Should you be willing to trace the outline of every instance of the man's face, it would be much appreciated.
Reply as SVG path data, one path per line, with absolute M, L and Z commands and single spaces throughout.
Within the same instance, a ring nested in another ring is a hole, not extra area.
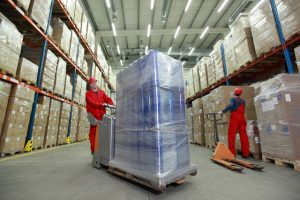
M 92 90 L 95 92 L 97 91 L 97 86 L 96 82 L 90 84 Z

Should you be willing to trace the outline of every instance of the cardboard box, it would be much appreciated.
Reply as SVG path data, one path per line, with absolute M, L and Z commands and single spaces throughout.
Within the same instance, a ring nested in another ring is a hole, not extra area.
M 88 22 L 87 25 L 87 38 L 86 38 L 89 45 L 92 51 L 95 52 L 95 34 L 91 24 Z
M 214 62 L 213 57 L 204 57 L 202 58 L 204 65 L 206 65 L 207 74 L 207 78 L 208 86 L 214 84 L 216 81 L 216 77 L 215 66 Z
M 260 84 L 259 92 L 255 99 L 255 107 L 257 114 L 258 127 L 260 132 L 261 146 L 263 155 L 265 154 L 284 159 L 293 161 L 300 160 L 300 151 L 299 147 L 300 143 L 299 130 L 299 124 L 300 112 L 299 108 L 300 104 L 300 80 L 299 75 L 280 74 Z
M 64 96 L 69 99 L 72 99 L 72 92 L 73 88 L 71 83 L 71 79 L 70 75 L 66 75 L 65 84 L 64 92 Z
M 52 22 L 51 20 L 51 25 L 53 28 L 53 32 L 52 36 L 53 38 L 59 45 L 64 51 L 65 53 L 69 54 L 70 49 L 71 37 L 71 32 L 68 28 L 60 19 L 61 18 L 53 17 Z
M 300 46 L 299 46 L 294 49 L 294 50 L 296 61 L 300 61 Z
M 77 130 L 78 132 L 77 128 L 78 130 L 78 120 L 79 114 L 78 116 L 79 108 L 76 106 L 72 106 L 72 112 L 71 123 L 70 138 L 71 142 L 75 142 L 76 140 Z
M 31 0 L 29 8 L 29 15 L 34 21 L 38 23 L 41 28 L 45 31 L 47 27 L 50 10 L 51 0 Z
M 220 79 L 224 78 L 225 74 L 224 76 L 224 71 L 222 57 L 221 50 L 221 46 L 224 41 L 225 40 L 220 40 L 214 45 L 212 54 L 211 55 L 213 58 L 215 66 L 216 81 L 220 80 Z
M 20 57 L 16 75 L 21 78 L 31 82 L 34 83 L 36 83 L 38 71 L 38 66 L 33 63 L 25 58 L 24 57 Z
M 56 145 L 57 141 L 59 127 L 59 120 L 60 114 L 61 102 L 57 101 L 58 100 L 51 99 L 50 101 L 50 105 L 49 114 L 47 119 L 47 123 L 46 128 L 44 140 L 44 146 L 49 146 Z
M 72 30 L 71 31 L 71 39 L 70 46 L 69 55 L 72 61 L 76 63 L 77 57 L 77 50 L 79 42 L 79 40 L 76 33 Z
M 1 102 L 0 107 L 0 134 L 1 136 L 1 132 L 3 125 L 6 112 L 8 101 L 11 89 L 11 84 L 0 80 L 0 98 Z
M 74 22 L 76 25 L 79 31 L 81 31 L 81 24 L 82 20 L 83 10 L 81 6 L 79 1 L 77 0 L 76 2 L 76 6 L 74 16 Z
M 69 120 L 71 108 L 71 105 L 66 103 L 62 103 L 61 108 L 61 110 L 59 120 L 59 130 L 57 140 L 57 144 L 64 144 L 67 137 L 68 131 Z
M 76 1 L 78 0 L 67 0 L 67 3 L 66 8 L 71 18 L 74 19 L 75 15 L 76 5 Z
M 34 95 L 34 91 L 30 89 L 20 85 L 13 85 L 11 89 L 6 112 L 3 124 L 1 136 L 0 141 L 0 153 L 13 153 L 18 152 L 23 150 L 25 142 L 32 106 Z
M 198 65 L 194 65 L 196 66 L 192 69 L 192 75 L 194 90 L 193 94 L 200 91 L 200 80 L 198 72 L 199 72 L 198 69 Z
M 186 123 L 188 130 L 189 138 L 189 142 L 193 142 L 192 143 L 194 142 L 193 127 L 193 117 L 192 108 L 187 108 L 186 111 Z
M 88 27 L 87 23 L 88 25 L 88 20 L 86 15 L 85 12 L 83 12 L 81 24 L 81 33 L 84 38 L 87 39 L 87 25 Z
M 208 77 L 206 65 L 203 61 L 204 60 L 200 60 L 199 63 L 199 72 L 200 82 L 200 86 L 201 90 L 203 90 L 207 88 L 208 86 Z
M 88 139 L 89 130 L 90 126 L 90 124 L 87 119 L 87 113 L 85 108 L 81 107 L 79 109 L 78 126 L 76 136 L 76 141 L 83 141 L 87 139 Z
M 203 104 L 202 99 L 197 99 L 192 102 L 192 103 L 193 125 L 193 132 L 195 143 L 202 145 L 206 144 L 205 143 L 205 136 L 204 119 Z
M 17 0 L 17 5 L 18 5 L 24 9 L 26 11 L 28 11 L 30 5 L 30 1 L 32 0 Z
M 55 80 L 54 91 L 62 96 L 64 95 L 65 84 L 66 74 L 66 63 L 63 59 L 59 57 L 56 72 L 56 76 Z

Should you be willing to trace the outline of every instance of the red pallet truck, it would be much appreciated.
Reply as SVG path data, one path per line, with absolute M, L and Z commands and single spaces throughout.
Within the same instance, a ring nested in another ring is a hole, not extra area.
M 217 122 L 223 119 L 223 114 L 219 113 L 210 113 L 206 115 L 206 116 L 209 121 L 213 121 L 214 123 L 214 137 L 216 144 L 213 154 L 211 158 L 212 161 L 233 171 L 241 172 L 244 168 L 244 167 L 247 168 L 255 170 L 261 171 L 264 167 L 242 160 L 236 158 L 226 146 L 226 145 L 220 142 L 219 141 L 218 131 L 217 126 Z

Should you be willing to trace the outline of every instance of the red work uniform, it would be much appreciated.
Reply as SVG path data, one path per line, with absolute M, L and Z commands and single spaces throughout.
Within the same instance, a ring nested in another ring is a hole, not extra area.
M 242 150 L 242 153 L 244 157 L 248 157 L 249 155 L 249 144 L 248 137 L 246 131 L 246 125 L 247 127 L 246 121 L 244 116 L 245 110 L 245 100 L 239 97 L 235 97 L 230 100 L 230 104 L 223 110 L 223 113 L 226 113 L 227 111 L 231 111 L 230 122 L 229 121 L 228 134 L 228 145 L 231 152 L 236 156 L 235 143 L 236 135 L 237 131 L 239 132 Z
M 97 120 L 102 120 L 103 117 L 106 112 L 106 110 L 104 106 L 102 104 L 106 103 L 112 105 L 114 105 L 112 99 L 105 94 L 105 92 L 100 89 L 98 89 L 97 92 L 90 90 L 87 92 L 86 93 L 86 108 L 87 112 L 92 114 Z M 90 125 L 90 131 L 89 135 L 91 152 L 94 153 L 95 136 L 96 132 L 96 126 L 94 126 Z

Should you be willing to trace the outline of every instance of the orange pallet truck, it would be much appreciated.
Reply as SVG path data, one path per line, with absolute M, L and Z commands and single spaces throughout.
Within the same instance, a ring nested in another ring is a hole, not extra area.
M 245 168 L 243 167 L 247 168 L 261 171 L 264 167 L 255 164 L 242 160 L 236 158 L 226 146 L 226 145 L 220 142 L 219 141 L 217 125 L 217 122 L 223 119 L 223 114 L 219 113 L 210 113 L 206 115 L 207 119 L 214 122 L 214 137 L 216 144 L 213 155 L 211 158 L 212 161 L 231 170 L 240 172 Z

